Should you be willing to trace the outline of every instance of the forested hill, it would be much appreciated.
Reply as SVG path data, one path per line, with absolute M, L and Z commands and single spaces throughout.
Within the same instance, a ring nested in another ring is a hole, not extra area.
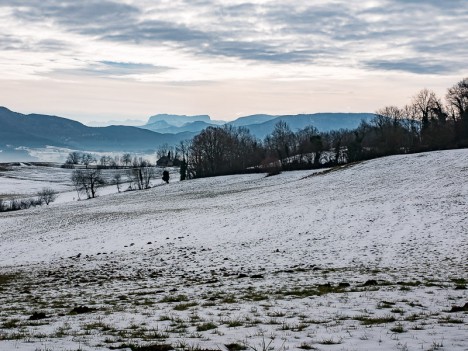
M 79 150 L 102 151 L 144 151 L 154 149 L 163 143 L 175 144 L 182 140 L 193 137 L 195 133 L 162 134 L 135 127 L 123 126 L 95 127 L 89 127 L 72 120 L 56 116 L 33 114 L 26 115 L 12 111 L 4 107 L 0 107 L 0 148 L 9 145 L 15 147 L 43 147 L 48 146 L 66 147 Z

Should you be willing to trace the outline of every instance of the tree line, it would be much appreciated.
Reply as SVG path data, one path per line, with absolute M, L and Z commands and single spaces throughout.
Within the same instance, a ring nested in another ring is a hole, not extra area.
M 277 122 L 272 133 L 263 140 L 259 140 L 252 135 L 247 128 L 227 126 L 219 127 L 208 127 L 191 140 L 181 142 L 176 150 L 181 164 L 180 172 L 181 180 L 187 179 L 247 172 L 268 172 L 272 174 L 287 170 L 326 167 L 389 155 L 455 148 L 468 148 L 468 77 L 448 89 L 443 100 L 432 91 L 425 89 L 416 94 L 408 104 L 402 107 L 389 105 L 377 111 L 371 121 L 362 121 L 358 128 L 351 130 L 339 130 L 327 132 L 319 132 L 313 125 L 293 132 L 284 121 Z
M 408 104 L 402 107 L 390 105 L 378 110 L 370 121 L 362 121 L 357 128 L 352 130 L 344 129 L 327 132 L 320 132 L 311 125 L 293 132 L 286 122 L 280 121 L 275 125 L 273 131 L 262 140 L 257 139 L 247 128 L 227 125 L 220 127 L 208 127 L 190 140 L 183 141 L 175 148 L 165 145 L 159 147 L 156 157 L 170 159 L 173 164 L 180 166 L 180 180 L 239 173 L 258 172 L 266 172 L 271 175 L 276 174 L 284 170 L 307 169 L 327 167 L 389 155 L 455 148 L 468 147 L 468 78 L 465 78 L 447 90 L 443 100 L 432 91 L 424 89 L 417 93 Z M 98 160 L 93 154 L 74 152 L 69 154 L 64 166 L 73 168 L 77 165 L 82 165 L 86 168 L 76 169 L 72 175 L 72 180 L 79 195 L 84 194 L 89 198 L 94 198 L 98 188 L 106 184 L 115 184 L 119 192 L 125 175 L 130 190 L 142 190 L 151 187 L 151 182 L 155 177 L 155 167 L 143 159 L 127 153 L 121 156 L 101 156 Z M 128 168 L 126 173 L 116 173 L 111 181 L 104 179 L 101 171 L 105 168 Z M 169 182 L 168 172 L 162 180 Z
M 156 166 L 141 158 L 134 158 L 130 166 L 125 169 L 118 168 L 112 171 L 111 175 L 106 177 L 103 172 L 103 168 L 97 167 L 90 167 L 74 169 L 71 175 L 71 181 L 80 199 L 83 196 L 89 199 L 96 197 L 99 189 L 106 185 L 115 185 L 120 193 L 124 184 L 128 186 L 126 191 L 137 190 L 143 190 L 151 188 L 153 180 L 157 178 Z M 170 176 L 168 170 L 162 171 L 162 181 L 169 183 Z
M 58 192 L 51 188 L 46 187 L 36 192 L 36 196 L 24 199 L 13 199 L 5 200 L 0 197 L 0 212 L 6 212 L 27 209 L 38 206 L 47 205 L 55 201 L 58 195 Z
M 129 153 L 125 153 L 122 155 L 111 156 L 109 155 L 103 155 L 99 157 L 93 154 L 84 152 L 74 151 L 68 154 L 66 160 L 62 166 L 64 168 L 74 168 L 81 165 L 87 168 L 91 166 L 104 169 L 109 168 L 120 168 L 137 167 L 143 162 L 147 162 L 141 157 L 135 156 Z

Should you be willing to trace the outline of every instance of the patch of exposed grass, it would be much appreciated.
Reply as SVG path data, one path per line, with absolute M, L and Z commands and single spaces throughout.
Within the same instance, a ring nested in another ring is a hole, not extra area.
M 109 331 L 113 330 L 113 326 L 112 328 L 110 325 L 98 320 L 99 321 L 88 323 L 83 325 L 83 329 L 86 330 L 94 330 Z
M 401 308 L 394 308 L 390 310 L 392 311 L 390 312 L 395 313 L 403 315 L 406 312 Z
M 225 347 L 230 351 L 238 351 L 247 350 L 247 347 L 244 345 L 237 343 L 232 343 L 230 344 L 226 344 Z
M 8 285 L 10 283 L 20 278 L 20 275 L 18 274 L 0 274 L 0 289 L 4 286 Z
M 362 316 L 354 317 L 354 319 L 359 321 L 364 325 L 369 325 L 382 324 L 391 323 L 396 321 L 395 317 L 391 315 L 386 315 L 388 316 L 374 317 L 366 316 Z
M 197 327 L 197 331 L 200 332 L 206 331 L 209 330 L 216 329 L 218 327 L 215 323 L 211 322 L 207 322 L 205 323 L 199 324 Z
M 173 309 L 177 311 L 183 311 L 187 310 L 192 307 L 198 306 L 198 303 L 194 302 L 190 302 L 188 303 L 182 303 L 175 305 Z
M 450 316 L 446 316 L 438 320 L 438 323 L 443 324 L 463 324 L 465 320 L 461 319 L 454 318 Z
M 171 295 L 167 295 L 160 300 L 161 303 L 170 303 L 181 302 L 185 302 L 189 300 L 187 296 L 185 295 L 177 295 L 173 296 Z
M 298 349 L 307 350 L 317 350 L 317 348 L 313 346 L 312 345 L 312 344 L 306 342 L 302 342 L 298 347 Z
M 243 326 L 244 324 L 241 320 L 237 319 L 235 319 L 227 321 L 226 325 L 231 328 Z
M 399 281 L 401 282 L 397 282 L 397 285 L 408 287 L 414 287 L 418 286 L 422 284 L 420 281 L 415 281 L 405 282 Z
M 9 329 L 15 328 L 18 327 L 18 323 L 21 321 L 18 319 L 11 319 L 4 321 L 2 324 L 2 328 Z
M 467 285 L 468 283 L 468 281 L 464 278 L 452 278 L 451 281 L 457 285 Z
M 234 295 L 229 295 L 221 299 L 221 302 L 226 304 L 230 304 L 235 303 L 237 302 L 236 297 L 235 299 Z
M 397 303 L 393 302 L 386 301 L 382 301 L 378 303 L 377 308 L 381 309 L 384 308 L 391 308 Z
M 336 340 L 333 338 L 326 338 L 319 341 L 318 342 L 319 344 L 326 345 L 333 345 L 340 344 L 342 343 L 342 339 L 336 339 Z
M 171 345 L 165 344 L 157 344 L 147 345 L 141 346 L 143 345 L 127 344 L 123 344 L 115 347 L 110 346 L 109 349 L 113 350 L 118 349 L 128 349 L 128 348 L 133 351 L 167 351 L 174 350 L 174 349 Z
M 249 294 L 244 296 L 244 297 L 246 300 L 255 301 L 264 301 L 269 299 L 269 297 L 267 294 L 257 293 L 253 293 Z
M 406 331 L 406 330 L 401 323 L 399 323 L 397 324 L 391 328 L 389 329 L 394 333 L 405 333 Z
M 334 286 L 330 284 L 322 284 L 322 285 L 300 288 L 296 288 L 291 290 L 281 291 L 281 290 L 276 292 L 277 295 L 292 296 L 301 298 L 313 296 L 320 296 L 333 293 L 342 293 L 346 292 L 345 287 L 341 286 Z

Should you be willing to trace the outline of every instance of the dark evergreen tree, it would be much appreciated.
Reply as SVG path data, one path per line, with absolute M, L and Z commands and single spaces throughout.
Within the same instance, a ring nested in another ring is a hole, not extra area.
M 167 183 L 169 183 L 170 176 L 168 171 L 166 170 L 164 171 L 163 172 L 162 180 Z

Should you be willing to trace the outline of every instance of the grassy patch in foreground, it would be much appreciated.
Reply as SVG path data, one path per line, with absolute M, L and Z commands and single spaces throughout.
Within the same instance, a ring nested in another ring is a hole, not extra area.
M 374 317 L 366 316 L 362 316 L 354 317 L 354 319 L 359 321 L 364 325 L 369 325 L 382 324 L 391 323 L 396 321 L 395 317 L 391 315 L 385 315 L 387 316 Z
M 0 274 L 0 289 L 4 286 L 5 286 L 14 281 L 15 280 L 19 279 L 20 275 L 18 274 Z

